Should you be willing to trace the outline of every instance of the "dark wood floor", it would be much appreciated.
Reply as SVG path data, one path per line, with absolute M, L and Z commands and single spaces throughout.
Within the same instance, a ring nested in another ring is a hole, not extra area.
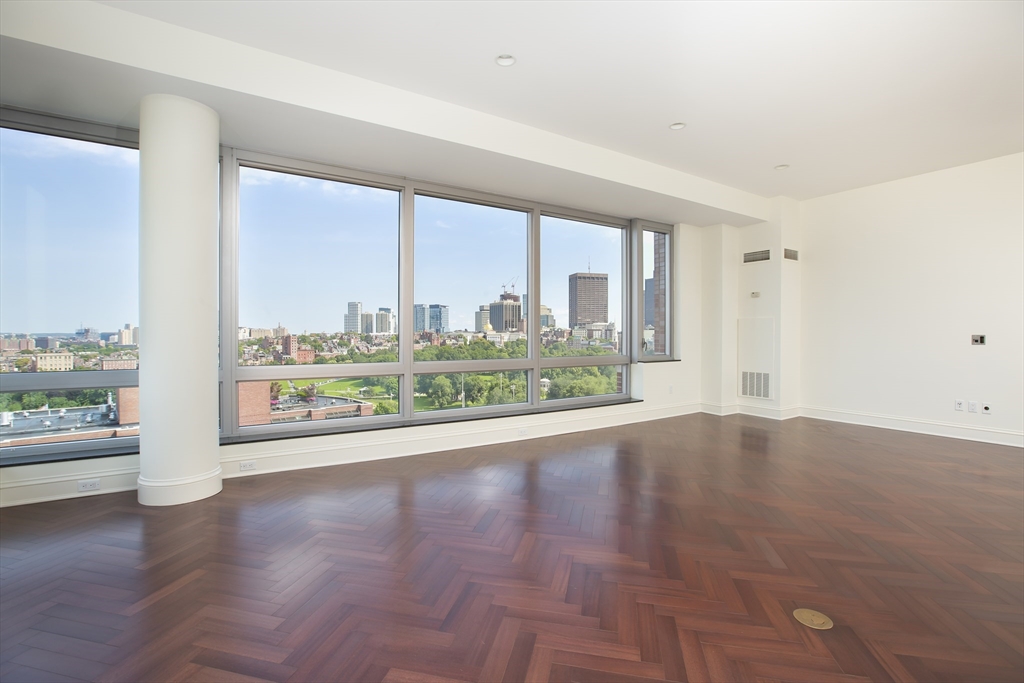
M 611 429 L 439 454 L 230 480 L 213 499 L 171 508 L 141 508 L 133 492 L 4 509 L 1 513 L 0 679 L 4 681 L 582 681 L 1014 681 L 1024 679 L 1024 467 L 1021 450 L 805 419 L 783 422 L 695 415 Z M 837 624 L 831 631 L 812 631 L 791 618 L 798 606 L 825 611 Z

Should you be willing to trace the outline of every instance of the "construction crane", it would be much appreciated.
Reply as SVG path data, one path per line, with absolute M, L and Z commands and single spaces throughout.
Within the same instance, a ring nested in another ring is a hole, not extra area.
M 502 284 L 503 293 L 506 293 L 510 286 L 513 295 L 515 292 L 515 286 L 519 278 L 518 274 L 513 279 Z

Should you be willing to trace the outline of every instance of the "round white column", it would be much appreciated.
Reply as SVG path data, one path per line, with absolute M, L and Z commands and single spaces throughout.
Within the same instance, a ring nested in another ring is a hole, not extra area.
M 171 505 L 200 500 L 222 490 L 218 430 L 218 203 L 219 117 L 210 107 L 177 96 L 154 94 L 142 99 L 140 125 L 140 392 L 140 476 L 138 482 L 138 502 L 147 505 Z

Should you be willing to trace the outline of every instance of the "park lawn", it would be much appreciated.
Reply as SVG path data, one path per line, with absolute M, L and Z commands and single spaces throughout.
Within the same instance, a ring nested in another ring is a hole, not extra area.
M 433 411 L 440 409 L 435 407 L 433 402 L 428 396 L 416 396 L 414 399 L 414 412 Z M 443 409 L 461 408 L 462 406 L 461 401 L 454 401 Z
M 317 387 L 319 394 L 339 395 L 343 395 L 347 393 L 354 394 L 358 394 L 359 390 L 363 388 L 362 379 L 358 378 L 350 378 L 348 379 L 338 379 Z M 316 380 L 319 381 L 328 381 L 326 380 Z

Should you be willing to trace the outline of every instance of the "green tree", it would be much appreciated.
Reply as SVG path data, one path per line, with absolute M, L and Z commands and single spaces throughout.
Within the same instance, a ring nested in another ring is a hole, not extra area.
M 479 404 L 483 402 L 486 396 L 490 383 L 487 379 L 479 375 L 473 374 L 465 377 L 465 391 L 467 403 L 474 404 Z
M 449 405 L 454 399 L 454 390 L 450 381 L 445 376 L 437 376 L 431 383 L 430 388 L 427 393 L 434 404 L 437 408 L 443 408 Z
M 30 392 L 22 395 L 21 402 L 24 410 L 34 410 L 46 405 L 48 400 L 46 394 L 43 392 Z
M 0 412 L 10 412 L 23 410 L 22 404 L 17 400 L 18 394 L 10 393 L 0 393 Z
M 315 384 L 311 382 L 311 383 L 304 387 L 298 391 L 298 395 L 308 400 L 315 400 L 317 393 L 317 388 Z
M 270 396 L 271 400 L 279 400 L 281 392 L 284 388 L 281 382 L 276 381 L 272 381 L 270 385 Z
M 386 400 L 377 403 L 374 408 L 374 415 L 380 415 L 397 414 L 399 411 L 398 401 Z

